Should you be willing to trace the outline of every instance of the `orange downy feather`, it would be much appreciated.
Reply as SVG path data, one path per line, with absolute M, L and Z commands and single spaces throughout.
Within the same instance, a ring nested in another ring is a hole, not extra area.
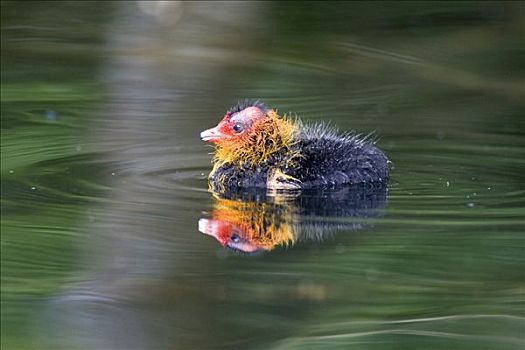
M 241 228 L 249 241 L 266 250 L 271 250 L 278 245 L 286 245 L 295 242 L 295 233 L 293 220 L 294 216 L 294 210 L 293 206 L 286 207 L 284 216 L 282 210 L 276 210 L 275 206 L 279 204 L 267 203 L 242 202 L 223 199 L 219 199 L 213 212 L 213 218 L 220 221 L 227 222 Z
M 231 164 L 240 168 L 249 163 L 253 168 L 262 163 L 275 153 L 284 149 L 292 153 L 287 155 L 286 162 L 283 166 L 291 166 L 301 155 L 297 152 L 291 149 L 294 143 L 294 134 L 296 133 L 297 127 L 294 123 L 286 118 L 281 117 L 273 110 L 267 113 L 267 116 L 254 124 L 251 131 L 246 135 L 237 139 L 225 140 L 218 145 L 213 159 L 213 168 L 210 174 L 210 178 L 217 169 L 226 164 Z

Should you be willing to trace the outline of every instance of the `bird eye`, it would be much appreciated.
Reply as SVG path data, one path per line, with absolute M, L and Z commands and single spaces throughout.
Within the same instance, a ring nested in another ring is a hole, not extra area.
M 241 124 L 237 123 L 238 124 L 234 124 L 232 128 L 235 133 L 239 133 L 243 130 L 243 126 Z
M 234 243 L 238 243 L 240 240 L 240 236 L 237 234 L 235 233 L 230 236 L 230 241 L 232 241 Z

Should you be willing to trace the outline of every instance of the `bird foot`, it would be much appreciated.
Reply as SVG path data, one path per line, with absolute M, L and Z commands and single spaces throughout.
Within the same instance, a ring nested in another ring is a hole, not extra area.
M 270 190 L 297 190 L 301 188 L 301 181 L 292 176 L 288 175 L 284 173 L 278 168 L 273 168 L 269 170 L 267 178 L 267 188 Z

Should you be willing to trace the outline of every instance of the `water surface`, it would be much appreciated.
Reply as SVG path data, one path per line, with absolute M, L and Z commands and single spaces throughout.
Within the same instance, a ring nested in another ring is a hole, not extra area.
M 525 142 L 525 49 L 523 40 L 525 8 L 520 2 L 394 3 L 216 3 L 89 2 L 2 2 L 1 150 L 2 202 L 1 268 L 2 282 L 2 349 L 382 349 L 521 349 L 525 344 L 524 286 Z M 365 216 L 356 230 L 355 217 L 314 213 L 312 221 L 338 222 L 338 230 L 320 239 L 299 240 L 253 256 L 233 253 L 199 231 L 199 219 L 212 216 L 219 200 L 206 190 L 212 149 L 199 140 L 199 131 L 215 125 L 227 109 L 243 98 L 259 98 L 282 113 L 295 113 L 306 121 L 326 120 L 344 130 L 377 134 L 378 145 L 394 162 L 388 190 L 376 216 Z

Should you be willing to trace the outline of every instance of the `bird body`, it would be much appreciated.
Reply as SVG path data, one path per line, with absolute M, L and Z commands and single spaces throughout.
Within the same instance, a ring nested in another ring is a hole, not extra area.
M 346 184 L 369 183 L 382 183 L 388 180 L 388 160 L 384 153 L 375 146 L 373 141 L 350 134 L 339 135 L 337 130 L 322 123 L 307 125 L 298 120 L 280 117 L 274 110 L 269 109 L 259 101 L 244 101 L 229 110 L 217 127 L 201 132 L 201 139 L 215 143 L 217 147 L 213 160 L 213 168 L 209 175 L 210 188 L 219 191 L 236 190 L 242 188 L 294 189 L 319 188 L 335 188 Z

